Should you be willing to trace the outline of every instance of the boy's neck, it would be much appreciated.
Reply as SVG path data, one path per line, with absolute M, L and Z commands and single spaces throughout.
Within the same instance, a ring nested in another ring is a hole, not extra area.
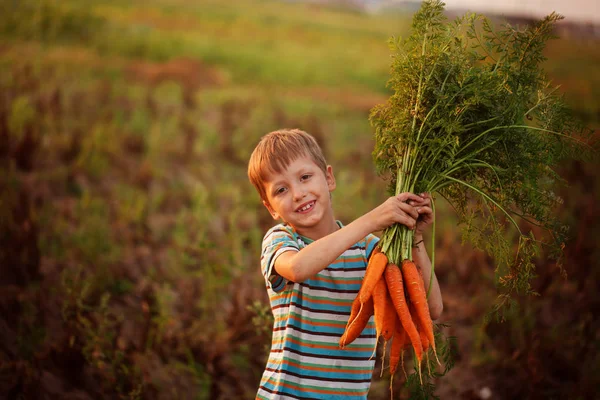
M 306 229 L 299 228 L 293 227 L 296 232 L 301 235 L 312 240 L 317 240 L 322 238 L 338 230 L 340 228 L 332 214 L 331 218 L 327 218 L 323 220 L 317 225 L 313 227 Z

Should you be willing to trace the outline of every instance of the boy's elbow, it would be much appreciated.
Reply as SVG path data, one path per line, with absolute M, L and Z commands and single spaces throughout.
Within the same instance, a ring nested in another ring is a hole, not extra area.
M 293 265 L 290 269 L 290 276 L 289 280 L 290 280 L 297 283 L 301 283 L 307 279 L 309 278 L 303 271 L 301 267 L 297 265 Z
M 303 281 L 307 278 L 303 272 L 303 268 L 296 258 L 297 253 L 291 252 L 284 252 L 275 262 L 275 269 L 278 274 L 289 281 L 295 282 L 299 283 Z
M 292 260 L 280 271 L 277 271 L 288 280 L 293 282 L 300 283 L 308 278 L 304 272 L 304 268 L 298 263 Z

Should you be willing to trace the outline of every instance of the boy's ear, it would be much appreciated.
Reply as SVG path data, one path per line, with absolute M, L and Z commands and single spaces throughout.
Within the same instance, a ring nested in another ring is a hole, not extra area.
M 278 220 L 280 217 L 278 213 L 274 211 L 272 207 L 270 205 L 266 200 L 263 200 L 262 202 L 269 212 L 274 220 Z
M 335 176 L 334 178 L 333 170 L 331 165 L 328 165 L 326 171 L 326 179 L 328 187 L 330 192 L 334 190 L 335 190 L 336 186 Z

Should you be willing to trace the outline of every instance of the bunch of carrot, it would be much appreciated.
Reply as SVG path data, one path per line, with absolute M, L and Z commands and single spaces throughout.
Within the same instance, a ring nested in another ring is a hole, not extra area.
M 385 356 L 385 346 L 391 339 L 392 343 L 389 355 L 389 367 L 392 380 L 405 350 L 412 345 L 417 360 L 416 369 L 421 377 L 420 367 L 423 356 L 428 354 L 428 350 L 432 349 L 437 360 L 437 355 L 433 330 L 433 325 L 430 315 L 424 283 L 421 273 L 413 261 L 407 259 L 403 260 L 401 267 L 388 261 L 388 257 L 377 247 L 370 257 L 361 287 L 352 305 L 351 312 L 344 332 L 338 344 L 343 348 L 353 342 L 361 333 L 369 321 L 370 317 L 374 315 L 377 339 L 384 337 L 384 358 Z

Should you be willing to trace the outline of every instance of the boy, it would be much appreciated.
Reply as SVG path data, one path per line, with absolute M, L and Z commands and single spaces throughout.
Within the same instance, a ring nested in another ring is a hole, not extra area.
M 422 240 L 423 229 L 430 225 L 433 218 L 429 196 L 404 193 L 387 199 L 384 203 L 345 226 L 335 219 L 331 202 L 331 192 L 336 188 L 332 167 L 326 163 L 321 150 L 313 137 L 301 130 L 280 130 L 265 135 L 260 141 L 250 158 L 248 169 L 249 179 L 259 192 L 263 203 L 273 218 L 284 222 L 269 230 L 263 239 L 261 259 L 261 268 L 265 279 L 274 319 L 272 347 L 257 395 L 258 399 L 335 399 L 366 399 L 374 366 L 373 350 L 376 345 L 374 325 L 371 321 L 359 337 L 351 345 L 339 350 L 338 342 L 345 328 L 352 302 L 358 293 L 369 256 L 379 240 L 373 233 L 382 230 L 397 222 L 415 230 L 413 259 L 421 267 L 427 287 L 431 271 L 431 264 Z M 431 318 L 437 320 L 442 310 L 442 299 L 435 275 L 429 300 Z

